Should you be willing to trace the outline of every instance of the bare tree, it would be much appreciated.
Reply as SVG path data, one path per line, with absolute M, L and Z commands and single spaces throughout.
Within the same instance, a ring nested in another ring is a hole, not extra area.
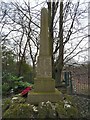
M 76 35 L 78 34 L 86 29 L 87 29 L 87 24 L 83 27 L 81 26 L 79 25 L 83 23 L 79 22 L 80 17 L 82 19 L 80 20 L 85 19 L 85 14 L 87 9 L 86 7 L 83 11 L 81 8 L 82 5 L 82 8 L 84 3 L 80 4 L 82 3 L 78 2 L 74 3 L 68 0 L 67 1 L 66 3 L 62 2 L 61 2 L 57 0 L 56 2 L 51 1 L 47 2 L 48 6 L 49 14 L 49 25 L 50 33 L 49 33 L 51 37 L 50 39 L 51 43 L 51 47 L 53 54 L 51 55 L 53 55 L 52 59 L 53 61 L 52 63 L 54 76 L 53 76 L 54 78 L 56 73 L 57 85 L 60 85 L 61 75 L 62 69 L 63 71 L 63 66 L 69 61 L 80 53 L 88 50 L 86 46 L 82 47 L 80 47 L 81 43 L 84 43 L 84 45 L 88 43 L 85 42 L 85 43 L 82 41 L 86 39 L 84 38 L 87 38 L 87 34 L 86 33 L 82 35 L 78 36 L 78 41 Z M 77 26 L 80 26 L 80 27 L 81 28 L 77 28 Z M 78 50 L 76 49 L 79 49 L 78 52 L 74 52 Z M 73 48 L 72 44 L 75 44 Z M 80 16 L 84 15 L 83 16 L 83 17 Z M 69 48 L 67 46 L 68 44 Z M 58 17 L 57 15 L 58 13 Z M 56 59 L 55 57 L 56 55 Z M 53 14 L 54 13 L 56 14 Z
M 37 63 L 37 57 L 39 53 L 39 43 L 40 25 L 39 27 L 40 21 L 40 11 L 41 7 L 46 6 L 48 10 L 48 15 L 49 15 L 48 19 L 49 25 L 49 31 L 50 49 L 52 57 L 52 73 L 53 73 L 52 77 L 58 80 L 58 85 L 60 85 L 61 75 L 62 70 L 64 65 L 73 58 L 79 54 L 84 52 L 87 51 L 87 42 L 85 42 L 87 35 L 86 31 L 88 26 L 87 24 L 83 25 L 86 16 L 87 10 L 87 4 L 79 2 L 78 1 L 74 3 L 69 0 L 61 2 L 58 0 L 54 1 L 56 2 L 48 0 L 50 1 L 42 2 L 37 4 L 32 7 L 30 2 L 23 2 L 23 5 L 17 2 L 7 3 L 2 2 L 1 5 L 1 13 L 0 17 L 1 23 L 2 45 L 7 44 L 12 47 L 12 50 L 16 53 L 17 57 L 17 61 L 21 62 L 20 63 L 19 66 L 19 70 L 18 74 L 20 75 L 21 68 L 22 64 L 23 61 L 27 61 L 27 59 L 30 55 L 30 59 L 32 63 L 34 72 L 35 72 L 35 68 Z M 7 31 L 6 33 L 6 26 L 8 30 Z
M 21 6 L 17 3 L 10 3 L 8 8 L 8 12 L 4 15 L 3 16 L 2 18 L 6 17 L 9 19 L 6 21 L 2 21 L 2 27 L 6 26 L 10 26 L 8 28 L 8 32 L 7 34 L 2 36 L 2 44 L 5 44 L 6 40 L 8 43 L 10 39 L 11 42 L 13 42 L 13 46 L 12 47 L 15 53 L 16 50 L 17 54 L 16 52 L 18 59 L 17 57 L 17 62 L 19 62 L 18 76 L 20 76 L 22 67 L 22 62 L 24 61 L 25 63 L 27 55 L 29 54 L 31 58 L 33 65 L 33 70 L 35 71 L 36 58 L 37 58 L 39 48 L 39 44 L 38 40 L 39 36 L 38 31 L 34 30 L 35 27 L 37 27 L 40 28 L 38 24 L 37 24 L 33 21 L 32 21 L 31 17 L 30 4 L 25 2 L 24 3 L 25 5 L 23 7 Z M 34 29 L 32 26 L 34 25 L 35 26 Z M 36 50 L 34 53 L 33 50 L 36 49 Z M 13 36 L 12 35 L 12 34 L 17 34 Z M 33 47 L 32 45 L 34 45 L 34 49 Z M 4 5 L 6 4 L 4 3 L 3 3 Z M 7 40 L 5 39 L 8 38 Z

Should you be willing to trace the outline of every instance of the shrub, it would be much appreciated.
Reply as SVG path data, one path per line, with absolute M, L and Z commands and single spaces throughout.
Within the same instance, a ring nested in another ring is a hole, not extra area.
M 11 93 L 12 92 L 16 93 L 15 94 L 20 92 L 24 89 L 29 86 L 32 86 L 32 84 L 27 82 L 24 82 L 22 81 L 23 77 L 20 77 L 14 76 L 10 74 L 8 75 L 6 76 L 8 77 L 4 76 L 8 79 L 4 82 L 3 81 L 2 90 L 3 95 L 6 95 Z M 11 90 L 12 90 L 12 91 L 11 92 Z

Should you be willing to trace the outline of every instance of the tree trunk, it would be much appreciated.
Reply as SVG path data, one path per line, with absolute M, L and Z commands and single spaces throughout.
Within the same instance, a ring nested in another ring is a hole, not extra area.
M 49 31 L 49 40 L 50 48 L 50 52 L 52 60 L 52 78 L 56 78 L 53 76 L 55 76 L 54 72 L 55 74 L 54 69 L 54 64 L 53 51 L 53 28 L 54 14 L 55 2 L 53 2 L 49 1 L 48 4 L 48 16 L 50 17 L 48 17 Z
M 63 2 L 60 2 L 60 16 L 59 20 L 60 18 L 59 23 L 59 47 L 60 45 L 59 50 L 59 56 L 57 61 L 56 74 L 56 86 L 60 86 L 61 82 L 61 75 L 63 67 L 63 52 L 64 48 L 63 43 Z
M 34 83 L 34 78 L 36 78 L 36 70 L 35 63 L 33 63 L 33 72 L 32 83 Z

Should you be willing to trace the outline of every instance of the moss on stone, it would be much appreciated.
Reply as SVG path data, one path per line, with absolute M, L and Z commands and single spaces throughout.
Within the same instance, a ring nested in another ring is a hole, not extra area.
M 31 105 L 29 104 L 23 103 L 25 104 L 17 104 L 11 105 L 11 107 L 4 113 L 3 117 L 6 118 L 32 118 L 33 113 L 33 109 Z
M 5 107 L 7 102 L 7 106 L 9 102 L 10 103 L 9 106 L 10 104 L 9 108 L 3 111 L 3 118 L 28 118 L 32 117 L 33 113 L 33 108 L 30 104 L 26 103 L 26 102 L 25 98 L 18 96 L 17 98 L 16 96 L 11 99 L 6 100 L 4 105 Z
M 41 118 L 56 118 L 56 114 L 55 107 L 51 102 L 47 101 L 48 102 L 41 102 L 38 107 L 38 116 L 36 117 Z
M 9 108 L 11 104 L 11 99 L 9 98 L 6 99 L 1 102 L 3 102 L 2 106 L 2 110 L 3 114 L 8 108 L 9 110 Z
M 61 118 L 65 117 L 66 112 L 64 108 L 64 104 L 61 100 L 59 103 L 56 103 L 56 111 L 58 115 L 59 118 Z
M 74 102 L 72 97 L 68 95 L 64 95 L 64 97 L 62 101 L 61 100 L 57 103 L 56 104 L 56 110 L 58 114 L 59 117 L 61 118 L 65 117 L 63 118 L 72 118 L 70 117 L 74 118 L 77 118 L 79 116 L 78 112 L 78 108 L 77 108 L 75 103 Z
M 18 96 L 14 96 L 16 97 L 18 98 L 10 99 L 6 99 L 5 103 L 4 101 L 3 110 L 3 118 L 58 118 L 56 119 L 61 118 L 77 118 L 78 116 L 78 112 L 79 114 L 77 107 L 76 108 L 76 104 L 73 103 L 73 98 L 71 96 L 65 95 L 62 100 L 59 100 L 61 101 L 55 103 L 51 103 L 50 101 L 45 102 L 41 102 L 36 106 L 37 105 L 32 105 L 27 103 L 26 99 L 23 99 L 25 98 Z M 8 106 L 10 107 L 7 107 Z
M 78 116 L 78 111 L 76 107 L 71 106 L 71 108 L 66 108 L 66 112 L 67 110 L 66 114 L 68 118 L 72 118 L 70 117 L 75 118 Z

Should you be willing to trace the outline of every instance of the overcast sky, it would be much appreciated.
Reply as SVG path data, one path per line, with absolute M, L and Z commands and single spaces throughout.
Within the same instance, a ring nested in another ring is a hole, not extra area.
M 31 4 L 31 6 L 35 6 L 37 4 L 41 2 L 45 2 L 46 0 L 24 0 L 26 2 L 30 1 Z M 1 1 L 4 1 L 4 2 L 19 2 L 19 3 L 22 3 L 23 2 L 23 0 L 0 0 L 0 3 Z M 88 2 L 89 0 L 80 0 L 81 3 L 83 3 L 83 2 Z M 86 22 L 88 22 L 88 18 L 86 18 L 84 23 Z M 77 2 L 78 0 L 72 0 L 72 1 Z M 78 60 L 77 56 L 75 59 Z M 87 32 L 88 33 L 88 31 Z M 53 1 L 53 0 L 52 0 Z M 65 0 L 64 0 L 65 1 Z M 39 6 L 40 7 L 40 6 Z M 82 7 L 83 7 L 83 6 Z M 39 8 L 40 9 L 40 8 Z M 86 32 L 86 31 L 85 31 Z
M 28 1 L 35 3 L 33 2 L 39 2 L 46 1 L 48 0 L 25 0 L 25 1 L 29 2 Z M 23 0 L 0 0 L 1 1 L 8 2 L 15 1 L 22 2 Z M 89 2 L 89 0 L 72 0 L 70 1 L 77 2 L 77 1 L 84 2 Z M 66 1 L 68 0 L 63 0 L 65 1 Z M 54 0 L 50 0 L 52 1 Z M 56 1 L 57 0 L 55 0 L 55 1 Z M 62 0 L 61 0 L 61 1 L 62 1 Z

